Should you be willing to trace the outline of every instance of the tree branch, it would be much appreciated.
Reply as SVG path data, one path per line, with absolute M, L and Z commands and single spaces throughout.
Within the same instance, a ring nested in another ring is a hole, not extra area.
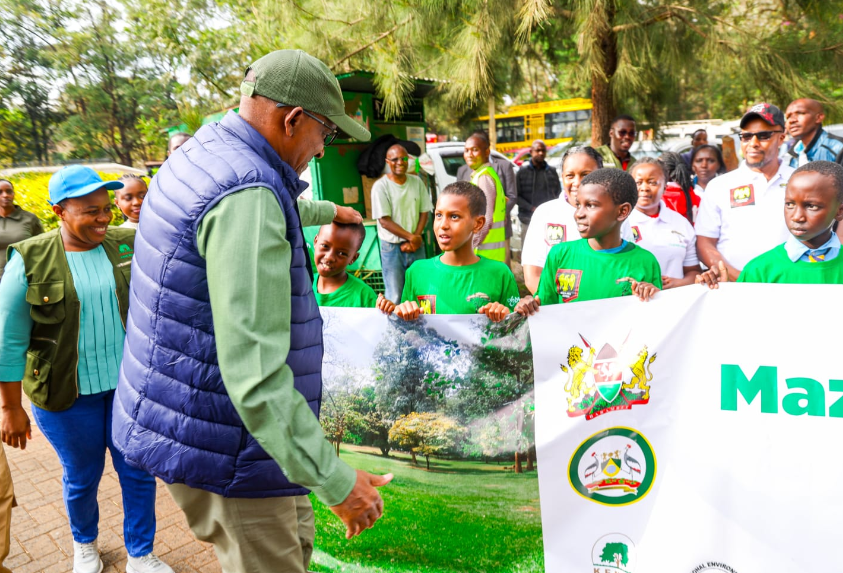
M 295 0 L 291 0 L 290 2 L 294 8 L 298 10 L 313 19 L 324 21 L 344 24 L 347 26 L 353 26 L 365 20 L 365 17 L 361 17 L 357 19 L 350 22 L 344 20 L 334 19 L 316 15 L 306 10 L 298 4 Z
M 676 16 L 668 6 L 667 10 L 653 17 L 641 22 L 631 23 L 614 26 L 612 29 L 613 34 L 637 28 L 649 26 L 655 23 L 669 19 Z
M 331 67 L 333 69 L 337 67 L 342 63 L 347 60 L 372 46 L 392 34 L 411 20 L 414 16 L 410 15 L 406 19 L 399 23 L 389 30 L 381 34 L 373 40 L 365 45 L 353 51 L 335 62 Z

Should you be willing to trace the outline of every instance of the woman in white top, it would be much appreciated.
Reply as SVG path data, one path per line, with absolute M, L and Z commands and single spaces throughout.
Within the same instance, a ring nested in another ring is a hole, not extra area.
M 574 217 L 577 191 L 583 178 L 591 172 L 603 167 L 602 157 L 591 147 L 571 147 L 562 158 L 562 182 L 563 194 L 557 199 L 546 202 L 538 206 L 532 216 L 529 228 L 522 247 L 522 263 L 526 285 L 531 293 L 535 293 L 548 253 L 554 244 L 581 239 Z
M 634 240 L 637 245 L 651 252 L 657 259 L 661 268 L 663 288 L 667 289 L 694 283 L 695 278 L 701 271 L 696 251 L 696 237 L 693 227 L 685 217 L 667 207 L 662 200 L 666 184 L 665 168 L 658 160 L 646 157 L 637 161 L 630 170 L 638 189 L 638 202 L 628 219 Z

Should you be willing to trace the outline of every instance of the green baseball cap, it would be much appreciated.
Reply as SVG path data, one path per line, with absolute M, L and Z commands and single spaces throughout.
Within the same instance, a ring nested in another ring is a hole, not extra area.
M 345 113 L 345 107 L 341 89 L 335 76 L 323 62 L 300 50 L 278 50 L 261 57 L 247 68 L 246 74 L 251 70 L 254 74 L 254 81 L 243 80 L 240 90 L 242 94 L 249 97 L 259 95 L 280 103 L 298 107 L 326 117 L 351 138 L 362 141 L 368 141 L 371 136 L 370 132 Z

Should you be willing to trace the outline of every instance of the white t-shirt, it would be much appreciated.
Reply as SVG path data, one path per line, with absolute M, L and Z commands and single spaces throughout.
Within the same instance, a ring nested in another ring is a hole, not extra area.
M 522 247 L 521 264 L 543 267 L 549 252 L 553 245 L 563 242 L 581 239 L 574 216 L 575 210 L 564 198 L 560 197 L 543 203 L 536 208 L 532 215 L 527 233 Z
M 414 233 L 418 224 L 420 213 L 433 211 L 433 207 L 430 195 L 421 179 L 414 175 L 407 175 L 407 180 L 404 185 L 399 185 L 391 181 L 385 174 L 373 185 L 371 193 L 372 201 L 372 215 L 374 219 L 389 216 L 397 224 L 410 233 Z M 379 221 L 377 227 L 380 240 L 392 243 L 401 243 L 405 240 L 393 234 L 382 227 Z
M 576 210 L 562 195 L 557 199 L 548 201 L 538 206 L 532 215 L 522 249 L 521 260 L 521 265 L 530 265 L 543 268 L 550 250 L 554 245 L 563 242 L 579 240 L 580 236 L 574 215 Z M 628 217 L 622 227 L 621 235 L 624 240 L 633 241 L 633 236 Z
M 676 212 L 669 209 L 662 200 L 657 218 L 651 217 L 635 208 L 628 219 L 635 243 L 639 246 L 651 252 L 657 259 L 661 268 L 662 275 L 672 278 L 679 279 L 684 277 L 683 267 L 692 267 L 699 264 L 696 249 L 696 236 L 693 227 L 686 218 Z
M 784 198 L 786 185 L 794 169 L 782 161 L 776 174 L 768 181 L 762 173 L 750 170 L 743 161 L 738 169 L 715 178 L 707 186 L 702 198 L 698 217 L 696 221 L 696 232 L 698 236 L 718 239 L 717 248 L 728 263 L 738 269 L 742 269 L 752 259 L 786 241 L 789 235 L 784 216 Z

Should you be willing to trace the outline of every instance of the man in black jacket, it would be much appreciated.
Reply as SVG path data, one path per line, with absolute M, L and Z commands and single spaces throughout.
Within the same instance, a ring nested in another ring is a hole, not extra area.
M 558 173 L 546 163 L 547 148 L 544 142 L 540 140 L 532 142 L 531 151 L 531 160 L 523 165 L 516 175 L 518 213 L 521 224 L 521 241 L 523 245 L 533 212 L 541 204 L 559 197 L 561 193 L 561 184 Z

